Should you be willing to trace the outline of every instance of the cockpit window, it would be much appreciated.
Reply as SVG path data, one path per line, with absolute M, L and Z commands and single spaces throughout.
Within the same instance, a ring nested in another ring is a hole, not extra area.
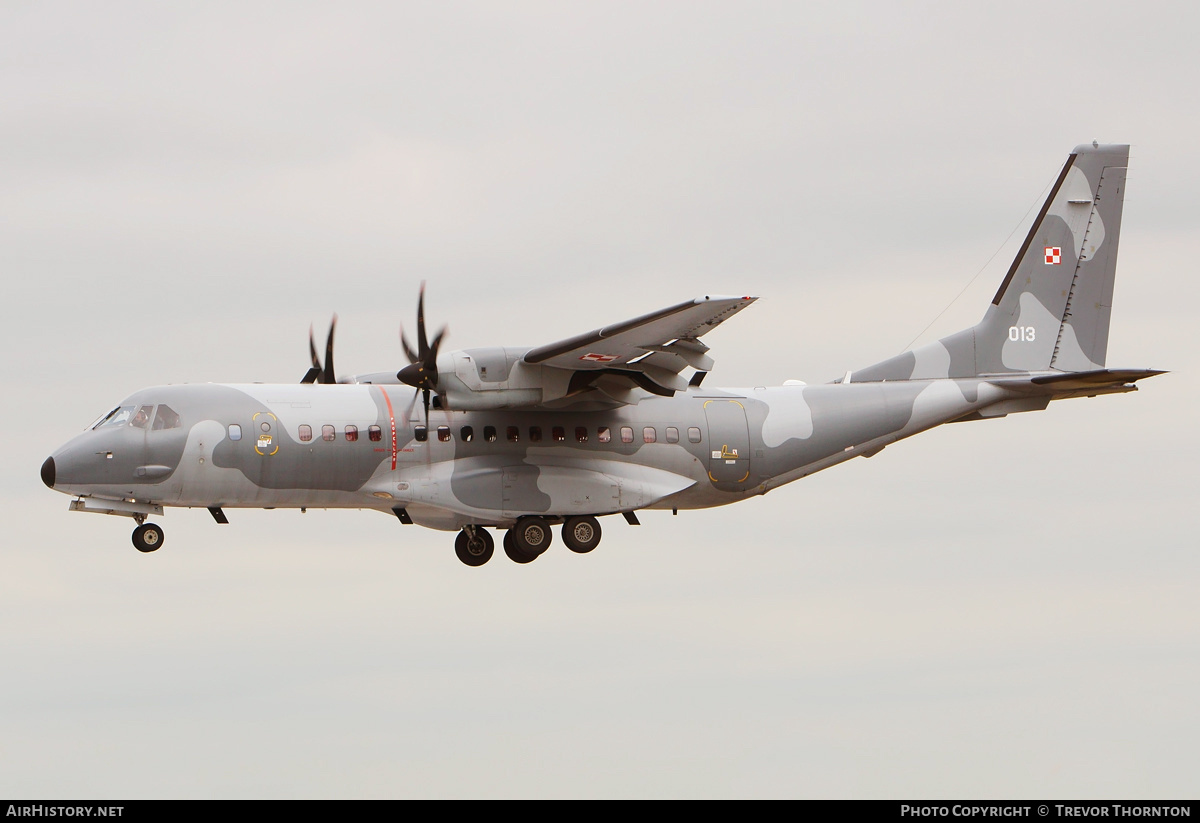
M 98 418 L 92 423 L 87 426 L 85 430 L 93 430 L 95 429 L 110 416 L 118 410 L 114 409 Z
M 159 430 L 177 428 L 181 426 L 181 420 L 179 415 L 175 411 L 165 404 L 159 404 L 151 430 Z
M 153 410 L 153 405 L 142 405 L 134 415 L 130 423 L 131 426 L 144 429 L 149 428 L 151 417 Z
M 93 425 L 93 429 L 107 428 L 121 426 L 131 421 L 135 408 L 132 404 L 127 406 L 120 406 L 114 409 L 100 421 Z

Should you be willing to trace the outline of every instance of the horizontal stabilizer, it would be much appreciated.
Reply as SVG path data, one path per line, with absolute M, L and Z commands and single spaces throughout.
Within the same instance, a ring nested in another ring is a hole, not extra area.
M 989 377 L 988 382 L 1005 389 L 1023 394 L 1029 397 L 1039 397 L 1051 399 L 1065 399 L 1075 397 L 1090 397 L 1105 394 L 1123 393 L 1137 390 L 1135 381 L 1167 373 L 1161 370 L 1145 369 L 1100 369 L 1083 372 L 1051 374 L 1019 377 Z
M 1051 387 L 1057 390 L 1069 391 L 1129 384 L 1144 379 L 1166 373 L 1162 370 L 1144 369 L 1102 369 L 1090 371 L 1033 377 L 1031 381 L 1034 385 Z

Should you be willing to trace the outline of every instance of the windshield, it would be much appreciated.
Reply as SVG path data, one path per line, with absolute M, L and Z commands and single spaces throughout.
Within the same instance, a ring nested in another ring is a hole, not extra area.
M 105 428 L 114 428 L 126 425 L 156 431 L 181 427 L 181 416 L 166 404 L 160 404 L 156 408 L 152 403 L 142 405 L 120 405 L 90 425 L 87 429 L 94 430 Z
M 129 422 L 133 416 L 135 407 L 132 404 L 115 408 L 91 427 L 97 429 L 120 426 Z
M 85 430 L 93 430 L 98 427 L 101 423 L 117 411 L 117 409 L 113 409 L 113 410 L 99 417 L 92 423 L 87 426 Z

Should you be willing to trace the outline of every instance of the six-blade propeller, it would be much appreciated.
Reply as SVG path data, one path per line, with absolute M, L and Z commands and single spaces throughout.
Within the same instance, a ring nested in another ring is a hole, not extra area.
M 426 425 L 428 425 L 431 391 L 436 392 L 438 388 L 437 356 L 440 345 L 447 331 L 445 326 L 437 333 L 431 343 L 427 339 L 425 327 L 424 306 L 425 285 L 422 281 L 419 296 L 417 318 L 417 348 L 415 352 L 407 340 L 402 328 L 400 334 L 402 346 L 410 364 L 397 372 L 397 379 L 406 384 L 420 390 L 423 398 Z

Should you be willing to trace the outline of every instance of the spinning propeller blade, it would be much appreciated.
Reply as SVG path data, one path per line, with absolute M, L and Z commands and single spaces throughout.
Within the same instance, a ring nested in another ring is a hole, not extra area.
M 401 329 L 401 343 L 410 364 L 397 372 L 397 377 L 401 382 L 420 390 L 423 398 L 426 427 L 428 424 L 431 391 L 436 392 L 438 387 L 437 355 L 441 343 L 447 331 L 445 326 L 435 335 L 431 344 L 427 338 L 425 324 L 424 301 L 425 285 L 422 281 L 419 296 L 417 318 L 417 348 L 415 352 Z
M 337 317 L 336 312 L 332 318 L 326 342 L 325 364 L 322 366 L 315 343 L 313 327 L 310 325 L 309 347 L 312 366 L 301 380 L 302 384 L 320 383 L 329 384 L 337 382 L 333 364 L 333 348 Z

